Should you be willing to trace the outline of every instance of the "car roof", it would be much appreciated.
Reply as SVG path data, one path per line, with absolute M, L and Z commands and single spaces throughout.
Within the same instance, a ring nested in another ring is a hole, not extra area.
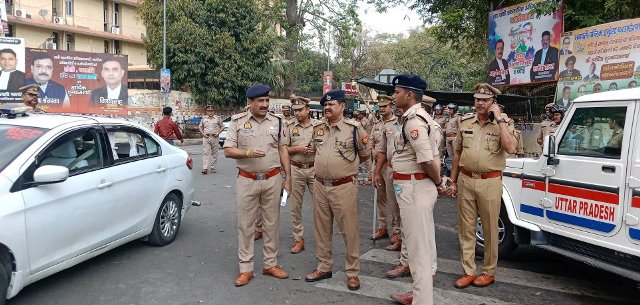
M 7 124 L 11 125 L 35 127 L 51 129 L 68 124 L 76 124 L 78 123 L 93 124 L 97 123 L 102 124 L 122 124 L 137 125 L 120 119 L 111 118 L 97 117 L 82 115 L 54 114 L 48 113 L 31 113 L 25 116 L 18 116 L 15 118 L 0 117 L 0 124 Z
M 582 102 L 605 101 L 628 100 L 640 100 L 640 87 L 636 88 L 624 89 L 613 91 L 609 91 L 598 93 L 586 95 L 578 98 L 573 101 L 576 102 Z

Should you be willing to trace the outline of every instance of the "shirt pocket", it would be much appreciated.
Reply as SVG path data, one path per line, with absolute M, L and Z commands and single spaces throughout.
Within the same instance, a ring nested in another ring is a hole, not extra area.
M 266 135 L 268 137 L 269 145 L 270 145 L 277 148 L 279 146 L 280 138 L 278 132 L 278 128 L 276 127 L 272 128 L 269 128 Z
M 491 152 L 494 153 L 498 153 L 501 149 L 500 137 L 496 135 L 485 135 L 485 148 Z
M 246 129 L 242 128 L 238 131 L 237 135 L 238 139 L 238 148 L 251 148 L 256 147 L 257 142 L 256 144 L 257 139 L 256 137 L 255 130 L 251 129 Z
M 462 134 L 462 146 L 465 148 L 469 148 L 472 146 L 473 142 L 474 134 L 472 133 L 465 133 L 465 131 L 463 131 Z

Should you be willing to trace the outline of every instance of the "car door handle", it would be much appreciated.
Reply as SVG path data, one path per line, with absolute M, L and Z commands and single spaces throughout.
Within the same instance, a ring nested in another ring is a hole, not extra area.
M 162 173 L 166 171 L 168 169 L 165 167 L 161 168 L 157 168 L 156 170 L 156 173 Z
M 615 166 L 607 165 L 603 165 L 602 167 L 602 171 L 608 173 L 615 173 L 616 169 L 615 170 Z
M 105 182 L 98 184 L 97 188 L 99 189 L 103 189 L 109 187 L 114 183 L 112 182 Z

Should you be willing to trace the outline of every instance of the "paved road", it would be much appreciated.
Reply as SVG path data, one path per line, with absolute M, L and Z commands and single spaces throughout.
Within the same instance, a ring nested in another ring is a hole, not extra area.
M 190 211 L 182 225 L 178 238 L 170 245 L 160 248 L 148 246 L 140 242 L 133 242 L 84 263 L 28 286 L 15 298 L 9 301 L 8 305 L 71 305 L 104 304 L 108 305 L 193 304 L 393 304 L 387 295 L 410 290 L 410 277 L 392 281 L 385 278 L 383 273 L 396 265 L 397 253 L 383 250 L 389 241 L 383 240 L 373 244 L 368 238 L 371 232 L 373 190 L 369 187 L 362 187 L 360 193 L 362 289 L 354 292 L 346 289 L 344 269 L 344 246 L 339 235 L 334 236 L 334 278 L 316 283 L 305 283 L 302 277 L 316 267 L 311 226 L 311 200 L 306 198 L 304 209 L 307 249 L 296 256 L 288 252 L 292 244 L 289 225 L 290 210 L 287 206 L 281 210 L 280 250 L 279 262 L 290 274 L 290 279 L 280 280 L 260 275 L 262 256 L 259 240 L 255 259 L 257 276 L 248 286 L 237 288 L 232 285 L 238 271 L 237 256 L 234 163 L 220 155 L 219 174 L 202 176 L 199 172 L 201 159 L 199 146 L 187 146 L 186 150 L 192 153 L 194 157 L 197 197 L 204 205 Z M 637 304 L 640 293 L 636 283 L 589 266 L 529 247 L 520 247 L 511 260 L 500 260 L 497 283 L 487 288 L 454 289 L 453 283 L 461 271 L 456 230 L 456 208 L 453 199 L 441 199 L 436 207 L 437 235 L 439 266 L 435 284 L 435 304 L 479 304 L 510 305 L 519 304 L 580 305 Z

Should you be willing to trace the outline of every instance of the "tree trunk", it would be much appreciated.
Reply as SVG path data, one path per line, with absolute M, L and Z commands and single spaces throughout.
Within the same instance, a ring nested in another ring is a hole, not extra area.
M 301 17 L 298 12 L 298 5 L 297 0 L 287 0 L 286 15 L 286 26 L 285 26 L 287 42 L 286 41 L 285 59 L 289 61 L 289 72 L 286 77 L 285 84 L 285 96 L 287 97 L 294 93 L 298 86 L 298 64 L 297 60 L 298 56 L 298 49 L 300 37 L 300 33 L 302 26 Z

